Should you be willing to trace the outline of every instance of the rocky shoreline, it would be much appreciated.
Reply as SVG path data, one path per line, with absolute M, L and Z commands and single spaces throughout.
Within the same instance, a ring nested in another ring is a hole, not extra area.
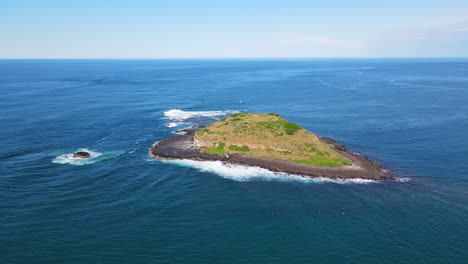
M 344 167 L 329 167 L 309 165 L 290 162 L 283 160 L 278 160 L 235 153 L 227 155 L 221 155 L 202 153 L 198 147 L 194 144 L 194 134 L 198 131 L 195 129 L 185 129 L 186 134 L 170 137 L 157 142 L 150 148 L 149 152 L 152 157 L 158 159 L 187 159 L 203 161 L 219 161 L 250 166 L 256 166 L 267 169 L 271 171 L 288 173 L 312 177 L 322 177 L 334 179 L 358 179 L 381 180 L 389 180 L 394 179 L 392 174 L 382 169 L 381 165 L 367 157 L 353 152 L 349 152 L 345 146 L 329 138 L 319 138 L 322 142 L 333 145 L 336 151 L 353 161 L 353 165 Z

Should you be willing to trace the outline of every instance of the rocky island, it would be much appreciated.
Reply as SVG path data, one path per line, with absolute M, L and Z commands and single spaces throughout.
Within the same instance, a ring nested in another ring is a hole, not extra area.
M 78 158 L 83 159 L 90 158 L 90 153 L 89 153 L 85 151 L 77 151 L 79 152 L 75 152 L 73 155 L 73 158 Z
M 315 177 L 323 177 L 337 179 L 347 179 L 356 178 L 376 180 L 393 179 L 391 174 L 382 169 L 381 165 L 360 154 L 349 152 L 345 146 L 331 139 L 317 136 L 298 125 L 287 121 L 277 114 L 238 113 L 217 121 L 206 127 L 195 129 L 185 129 L 185 134 L 164 139 L 154 144 L 150 150 L 150 156 L 159 159 L 170 159 L 217 160 L 229 163 L 261 167 L 273 171 Z

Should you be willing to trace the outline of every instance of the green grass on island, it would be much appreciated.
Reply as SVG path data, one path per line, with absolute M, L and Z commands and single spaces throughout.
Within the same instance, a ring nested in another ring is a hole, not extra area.
M 222 155 L 234 153 L 240 153 L 247 155 L 256 156 L 312 165 L 334 167 L 351 165 L 352 161 L 334 150 L 332 145 L 321 142 L 317 136 L 298 125 L 290 122 L 284 119 L 279 115 L 274 113 L 265 114 L 247 113 L 239 113 L 220 120 L 199 131 L 195 135 L 195 142 L 203 147 L 202 151 L 208 153 Z

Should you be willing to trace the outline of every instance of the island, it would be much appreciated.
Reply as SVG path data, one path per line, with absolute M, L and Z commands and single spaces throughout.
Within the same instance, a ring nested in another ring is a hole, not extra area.
M 170 137 L 156 142 L 149 151 L 151 156 L 157 159 L 184 159 L 212 161 L 221 161 L 229 163 L 261 167 L 272 171 L 314 177 L 323 177 L 335 179 L 359 179 L 386 180 L 394 178 L 388 171 L 384 170 L 380 164 L 363 155 L 348 151 L 346 146 L 328 138 L 318 136 L 296 124 L 290 122 L 275 113 L 264 114 L 254 113 L 238 113 L 217 121 L 205 127 L 186 129 L 179 131 L 181 135 Z

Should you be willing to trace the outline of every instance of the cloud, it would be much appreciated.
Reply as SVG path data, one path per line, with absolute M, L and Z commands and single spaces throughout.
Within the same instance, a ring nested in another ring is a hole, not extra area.
M 461 33 L 468 33 L 468 20 L 465 21 L 460 21 L 449 23 L 437 24 L 421 26 L 394 30 L 393 34 L 404 36 L 423 37 L 446 36 L 455 35 Z M 386 32 L 382 32 L 385 34 L 392 33 L 390 30 Z
M 459 57 L 468 55 L 468 14 L 461 16 L 444 17 L 428 22 L 422 22 L 418 25 L 382 30 L 372 35 L 369 40 L 370 46 L 370 52 L 371 56 L 410 56 L 431 57 L 435 56 L 440 57 Z
M 410 39 L 430 38 L 439 37 L 454 37 L 468 33 L 468 9 L 462 9 L 458 10 L 453 10 L 445 11 L 426 16 L 426 18 L 417 24 L 403 27 L 387 29 L 382 30 L 375 35 L 378 37 L 400 37 Z
M 457 10 L 452 10 L 443 12 L 439 12 L 439 13 L 435 15 L 437 15 L 441 16 L 441 17 L 446 19 L 449 18 L 467 18 L 468 16 L 468 9 L 459 9 Z

